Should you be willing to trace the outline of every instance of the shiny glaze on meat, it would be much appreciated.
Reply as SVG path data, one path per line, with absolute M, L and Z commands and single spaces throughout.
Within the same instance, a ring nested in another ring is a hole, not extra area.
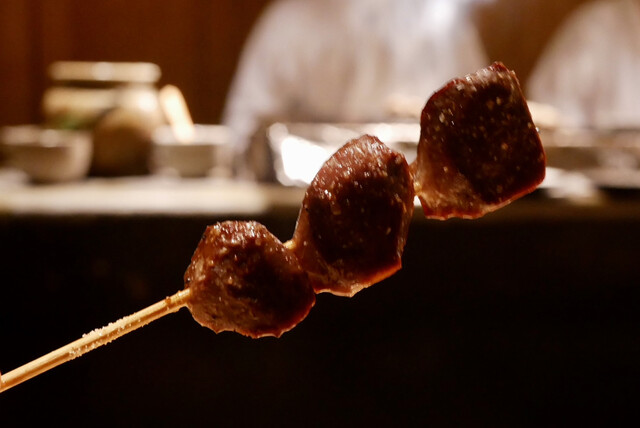
M 350 296 L 362 289 L 391 275 L 401 267 L 401 258 L 414 208 L 414 194 L 410 169 L 403 155 L 392 150 L 374 137 L 366 135 L 347 143 L 334 154 L 322 167 L 306 191 L 292 241 L 292 248 L 302 266 L 309 273 L 315 292 L 329 292 L 340 295 Z
M 254 222 L 227 221 L 208 227 L 194 253 L 190 264 L 185 274 L 185 287 L 192 291 L 187 305 L 196 321 L 218 333 L 222 331 L 234 331 L 255 338 L 265 336 L 279 336 L 293 327 L 306 317 L 315 302 L 315 295 L 306 274 L 291 251 L 287 248 L 261 224 Z
M 416 161 L 412 165 L 415 181 L 415 190 L 422 204 L 425 215 L 430 218 L 443 219 L 453 217 L 476 218 L 501 207 L 513 200 L 533 190 L 543 180 L 545 172 L 545 155 L 537 132 L 515 74 L 500 63 L 495 64 L 465 78 L 452 80 L 428 100 L 421 117 L 421 133 Z

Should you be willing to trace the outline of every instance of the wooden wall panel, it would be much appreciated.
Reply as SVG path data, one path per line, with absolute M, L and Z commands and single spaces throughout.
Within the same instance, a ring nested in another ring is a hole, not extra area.
M 0 5 L 0 100 L 0 125 L 40 121 L 40 99 L 48 83 L 46 76 L 46 66 L 56 60 L 150 61 L 159 64 L 164 74 L 160 84 L 171 83 L 182 88 L 196 122 L 213 123 L 219 121 L 228 89 L 245 39 L 256 19 L 270 0 L 1 0 Z M 503 61 L 518 72 L 521 80 L 525 80 L 542 48 L 559 23 L 572 8 L 586 0 L 496 0 L 480 8 L 476 16 L 491 59 Z
M 43 37 L 59 40 L 48 45 L 45 54 L 46 63 L 59 59 L 121 61 L 148 61 L 156 63 L 161 67 L 163 74 L 160 84 L 171 83 L 180 87 L 184 92 L 195 119 L 200 122 L 212 123 L 218 121 L 232 74 L 245 37 L 267 0 L 235 1 L 183 0 L 179 2 L 164 0 L 117 0 L 89 2 L 78 0 L 44 0 L 48 10 L 43 11 L 46 30 L 51 32 Z M 61 2 L 67 5 L 66 14 L 55 13 Z
M 46 75 L 46 68 L 52 61 L 65 60 L 148 61 L 156 63 L 162 68 L 163 74 L 160 84 L 171 83 L 180 87 L 184 92 L 196 121 L 210 124 L 218 121 L 242 45 L 255 20 L 268 0 L 177 0 L 3 0 L 0 5 L 0 97 L 15 100 L 17 106 L 11 107 L 4 103 L 0 110 L 0 125 L 31 122 L 40 120 L 40 99 L 49 82 Z
M 36 96 L 34 89 L 31 84 L 31 74 L 33 58 L 32 46 L 35 40 L 27 24 L 30 20 L 30 12 L 27 2 L 12 0 L 0 1 L 0 124 L 16 124 L 27 120 L 31 117 L 34 107 L 32 103 Z

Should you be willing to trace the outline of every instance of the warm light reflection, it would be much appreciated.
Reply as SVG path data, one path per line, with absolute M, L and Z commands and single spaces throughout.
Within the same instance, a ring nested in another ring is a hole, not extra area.
M 306 183 L 310 183 L 322 165 L 332 154 L 330 150 L 305 140 L 297 137 L 290 136 L 283 139 L 281 145 L 283 170 L 286 177 L 292 180 Z

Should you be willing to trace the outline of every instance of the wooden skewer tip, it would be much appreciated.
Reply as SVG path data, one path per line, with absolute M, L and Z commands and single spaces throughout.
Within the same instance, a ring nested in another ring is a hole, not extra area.
M 132 331 L 144 326 L 157 319 L 177 311 L 186 305 L 191 293 L 189 289 L 185 289 L 131 315 L 124 317 L 101 328 L 96 329 L 84 335 L 79 339 L 11 371 L 4 374 L 0 373 L 0 392 L 4 392 L 10 388 L 49 370 L 65 362 L 75 359 Z

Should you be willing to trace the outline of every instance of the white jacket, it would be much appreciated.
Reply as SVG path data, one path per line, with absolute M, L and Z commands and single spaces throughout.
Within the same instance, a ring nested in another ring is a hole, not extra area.
M 553 39 L 534 70 L 527 84 L 528 99 L 556 107 L 563 116 L 563 124 L 567 126 L 613 128 L 640 126 L 640 0 L 600 0 L 584 5 L 572 14 Z
M 423 102 L 438 88 L 451 78 L 475 71 L 488 63 L 476 29 L 467 18 L 460 1 L 448 0 L 281 0 L 270 7 L 257 23 L 247 43 L 228 97 L 222 121 L 233 128 L 239 136 L 238 150 L 245 150 L 249 138 L 259 125 L 273 120 L 362 122 L 388 119 L 391 100 L 397 96 L 419 97 Z

